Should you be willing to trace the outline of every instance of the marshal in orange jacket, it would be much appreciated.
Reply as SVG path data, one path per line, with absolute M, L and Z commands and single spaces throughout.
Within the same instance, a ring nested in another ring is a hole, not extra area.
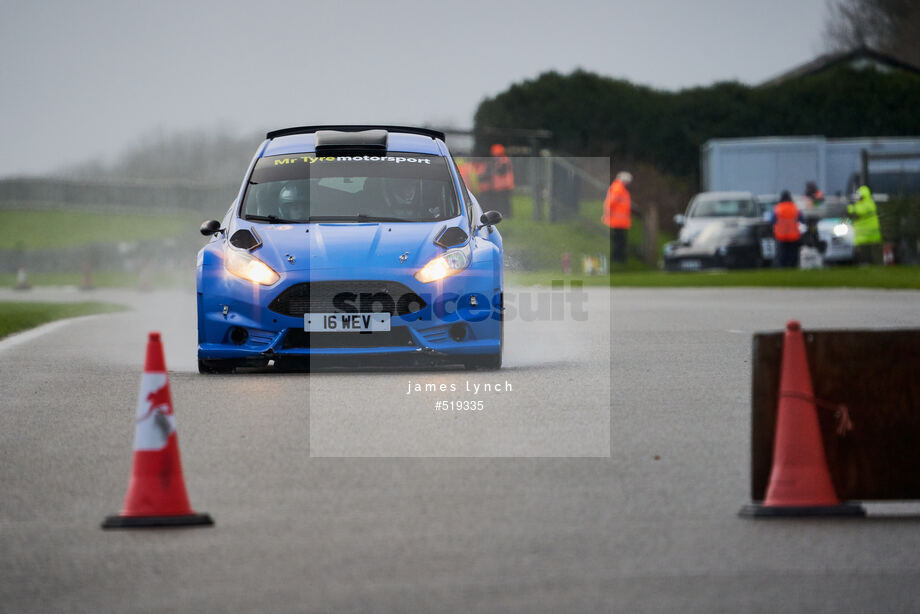
M 783 201 L 774 206 L 772 218 L 773 224 L 774 237 L 777 241 L 790 242 L 794 242 L 799 240 L 801 236 L 799 228 L 799 223 L 802 219 L 801 213 L 793 201 Z
M 604 204 L 604 211 L 602 219 L 603 223 L 612 228 L 622 228 L 629 229 L 631 226 L 631 197 L 624 183 L 619 178 L 613 181 L 608 190 Z

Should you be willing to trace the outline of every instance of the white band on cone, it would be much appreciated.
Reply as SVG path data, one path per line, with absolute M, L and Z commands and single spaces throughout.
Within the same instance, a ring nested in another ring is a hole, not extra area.
M 176 428 L 172 405 L 169 395 L 168 378 L 166 373 L 143 373 L 137 408 L 134 450 L 159 450 L 165 447 L 169 436 Z

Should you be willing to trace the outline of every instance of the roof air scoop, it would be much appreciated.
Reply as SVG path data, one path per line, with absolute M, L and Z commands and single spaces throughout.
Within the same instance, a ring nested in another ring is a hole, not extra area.
M 314 142 L 316 155 L 329 154 L 373 154 L 377 155 L 386 154 L 388 133 L 385 129 L 370 129 L 359 131 L 320 130 L 315 132 Z

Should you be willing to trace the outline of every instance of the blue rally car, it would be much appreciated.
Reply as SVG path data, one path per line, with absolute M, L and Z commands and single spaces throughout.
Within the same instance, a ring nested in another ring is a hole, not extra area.
M 200 229 L 210 240 L 197 255 L 199 372 L 225 373 L 242 366 L 295 365 L 353 357 L 358 361 L 387 358 L 410 362 L 462 364 L 469 368 L 500 368 L 502 359 L 503 301 L 502 239 L 495 226 L 502 219 L 498 211 L 483 212 L 465 185 L 445 143 L 444 134 L 435 130 L 387 126 L 309 126 L 271 131 L 253 158 L 238 195 L 222 221 L 209 220 Z

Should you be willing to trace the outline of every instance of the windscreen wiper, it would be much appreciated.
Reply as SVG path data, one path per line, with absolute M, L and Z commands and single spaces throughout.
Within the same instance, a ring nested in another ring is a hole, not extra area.
M 376 216 L 372 216 L 365 214 L 359 214 L 355 216 L 355 217 L 363 221 L 371 221 L 394 222 L 410 222 L 412 221 L 407 219 L 396 217 Z
M 265 221 L 273 223 L 304 223 L 300 220 L 293 220 L 282 218 L 272 215 L 256 215 L 246 214 L 243 218 L 247 220 L 260 221 Z
M 395 217 L 375 216 L 371 216 L 364 214 L 358 214 L 351 216 L 311 216 L 305 221 L 310 222 L 347 222 L 351 221 L 370 222 L 411 222 L 411 220 Z

